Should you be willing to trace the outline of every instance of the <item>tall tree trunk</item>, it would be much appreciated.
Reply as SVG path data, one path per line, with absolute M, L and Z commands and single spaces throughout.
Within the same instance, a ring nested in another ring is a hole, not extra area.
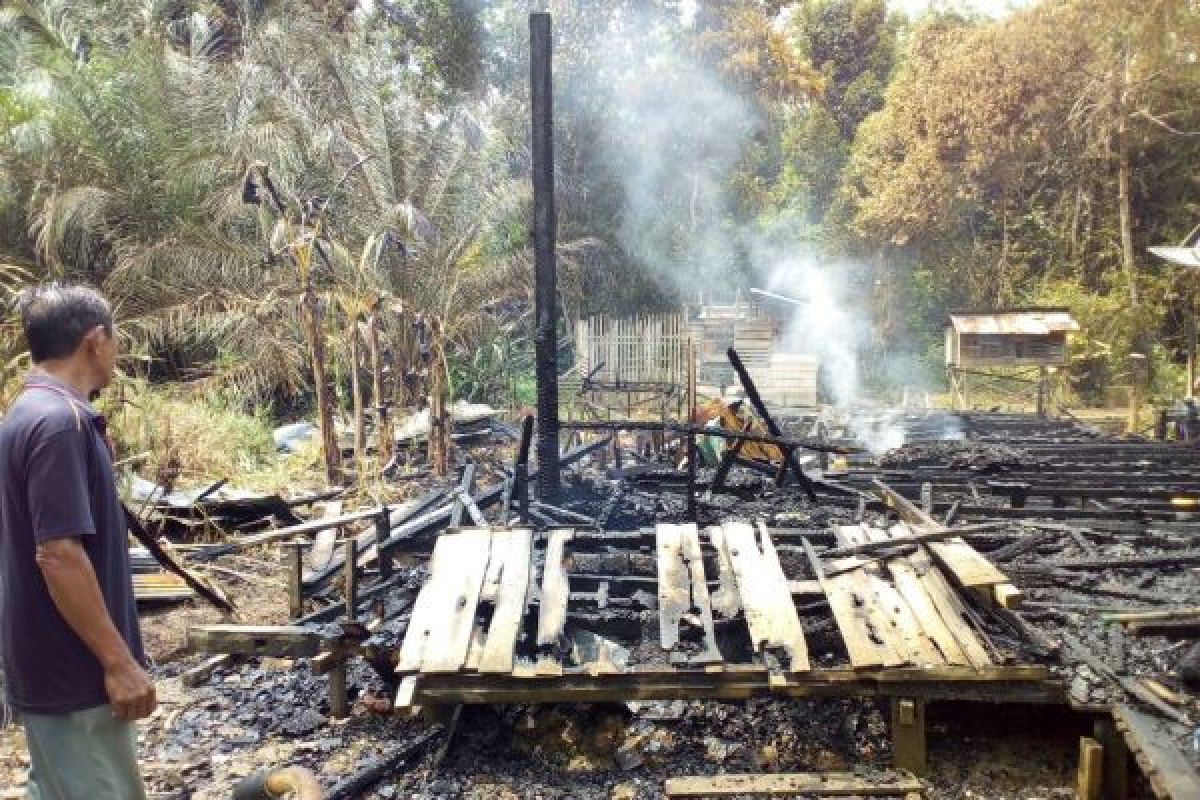
M 377 429 L 378 439 L 377 447 L 381 464 L 385 465 L 391 462 L 395 443 L 391 416 L 390 399 L 385 389 L 381 348 L 381 323 L 380 312 L 378 304 L 368 319 L 369 342 L 369 353 L 372 375 L 372 397 L 376 407 L 378 423 Z
M 1132 227 L 1131 187 L 1132 171 L 1130 155 L 1129 129 L 1130 55 L 1127 43 L 1122 52 L 1121 78 L 1118 92 L 1117 113 L 1118 197 L 1119 220 L 1122 254 L 1122 264 L 1127 278 L 1131 307 L 1136 310 L 1140 305 Z
M 430 384 L 430 412 L 429 461 L 434 474 L 444 478 L 449 472 L 450 427 L 449 422 L 445 356 L 440 321 L 435 318 L 431 322 L 431 360 L 429 368 Z
M 326 354 L 321 305 L 316 293 L 310 285 L 305 290 L 301 305 L 302 322 L 309 349 L 309 354 L 312 365 L 314 387 L 318 410 L 318 419 L 327 479 L 332 485 L 342 481 L 341 454 L 334 424 L 332 395 L 327 380 L 325 364 Z
M 1138 430 L 1143 382 L 1148 373 L 1148 351 L 1145 334 L 1141 328 L 1142 324 L 1132 226 L 1132 200 L 1131 195 L 1132 167 L 1130 153 L 1129 128 L 1131 77 L 1131 60 L 1130 45 L 1127 39 L 1122 44 L 1119 56 L 1115 103 L 1119 226 L 1120 230 L 1122 265 L 1127 280 L 1133 329 L 1132 341 L 1133 355 L 1130 361 L 1130 396 L 1127 431 L 1133 434 Z
M 363 390 L 360 373 L 360 341 L 359 320 L 357 315 L 351 315 L 349 329 L 350 368 L 354 425 L 354 452 L 360 482 L 366 474 L 366 464 L 367 450 Z

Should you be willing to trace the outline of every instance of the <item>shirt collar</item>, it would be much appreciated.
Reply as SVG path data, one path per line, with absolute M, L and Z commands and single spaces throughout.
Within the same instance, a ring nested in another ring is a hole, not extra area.
M 43 371 L 31 371 L 25 375 L 25 388 L 50 387 L 57 393 L 74 402 L 88 412 L 93 417 L 100 416 L 99 412 L 93 408 L 88 399 L 82 396 L 76 389 L 60 379 Z

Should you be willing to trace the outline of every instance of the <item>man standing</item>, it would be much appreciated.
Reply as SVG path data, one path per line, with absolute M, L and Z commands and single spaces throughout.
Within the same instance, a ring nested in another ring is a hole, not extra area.
M 126 521 L 116 490 L 111 446 L 104 419 L 88 402 L 113 380 L 117 351 L 111 308 L 101 295 L 88 288 L 55 286 L 26 291 L 17 303 L 33 364 L 23 392 L 0 422 L 0 632 L 7 700 L 21 717 L 30 754 L 29 797 L 33 800 L 143 800 L 145 793 L 136 758 L 135 720 L 151 715 L 156 705 L 154 685 L 145 670 L 129 563 Z

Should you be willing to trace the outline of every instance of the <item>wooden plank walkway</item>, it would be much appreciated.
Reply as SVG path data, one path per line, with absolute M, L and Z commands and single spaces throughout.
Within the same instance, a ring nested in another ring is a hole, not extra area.
M 760 669 L 772 688 L 805 691 L 806 682 L 828 670 L 813 667 L 797 602 L 825 596 L 849 658 L 849 672 L 870 676 L 869 682 L 937 675 L 939 680 L 1025 681 L 1031 673 L 996 664 L 994 649 L 973 624 L 966 603 L 926 546 L 912 547 L 913 530 L 902 523 L 886 530 L 857 525 L 835 528 L 839 548 L 895 543 L 896 548 L 874 547 L 872 555 L 823 561 L 811 547 L 806 547 L 817 581 L 800 573 L 790 582 L 768 529 L 735 520 L 702 532 L 693 524 L 659 524 L 655 531 L 658 638 L 663 674 L 706 674 L 712 686 L 744 686 L 739 670 Z M 594 680 L 631 677 L 630 690 L 637 694 L 645 655 L 631 667 L 614 665 L 612 654 L 623 647 L 602 637 L 594 662 L 578 663 L 580 647 L 571 626 L 574 531 L 557 529 L 537 536 L 527 529 L 499 530 L 482 528 L 448 532 L 439 537 L 431 557 L 429 577 L 416 598 L 397 660 L 398 675 L 448 679 L 472 677 L 460 687 L 470 697 L 486 695 L 487 678 L 503 696 L 519 695 L 522 690 L 504 683 L 513 679 L 553 694 L 589 675 Z M 725 632 L 743 625 L 741 636 L 718 636 L 718 623 Z M 723 684 L 714 676 L 732 671 L 732 684 Z

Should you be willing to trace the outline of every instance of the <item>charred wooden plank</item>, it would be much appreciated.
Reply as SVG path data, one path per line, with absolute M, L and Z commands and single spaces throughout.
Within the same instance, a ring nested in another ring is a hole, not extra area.
M 566 620 L 569 589 L 565 560 L 567 543 L 572 539 L 573 530 L 555 530 L 550 532 L 545 557 L 539 604 L 539 613 L 536 642 L 539 656 L 538 674 L 554 674 L 562 671 L 559 655 L 562 645 L 561 641 Z
M 874 629 L 874 624 L 868 615 L 858 582 L 848 570 L 833 576 L 827 575 L 816 552 L 805 539 L 805 548 L 811 565 L 824 591 L 853 667 L 857 669 L 865 669 L 904 664 L 905 660 L 893 650 L 880 632 Z M 834 567 L 840 566 L 836 561 Z
M 764 657 L 778 658 L 781 653 L 782 671 L 792 673 L 811 669 L 802 629 L 788 586 L 769 536 L 764 532 L 756 542 L 755 532 L 748 523 L 734 521 L 722 527 L 722 542 L 733 568 L 746 620 L 755 649 Z
M 660 643 L 665 651 L 682 651 L 682 661 L 697 664 L 719 663 L 722 658 L 716 643 L 713 614 L 697 532 L 695 524 L 678 525 L 660 524 L 656 527 L 658 550 Z
M 1200 776 L 1174 743 L 1172 734 L 1166 723 L 1129 705 L 1118 705 L 1113 711 L 1114 721 L 1150 783 L 1157 797 L 1163 800 L 1179 800 L 1200 797 Z

